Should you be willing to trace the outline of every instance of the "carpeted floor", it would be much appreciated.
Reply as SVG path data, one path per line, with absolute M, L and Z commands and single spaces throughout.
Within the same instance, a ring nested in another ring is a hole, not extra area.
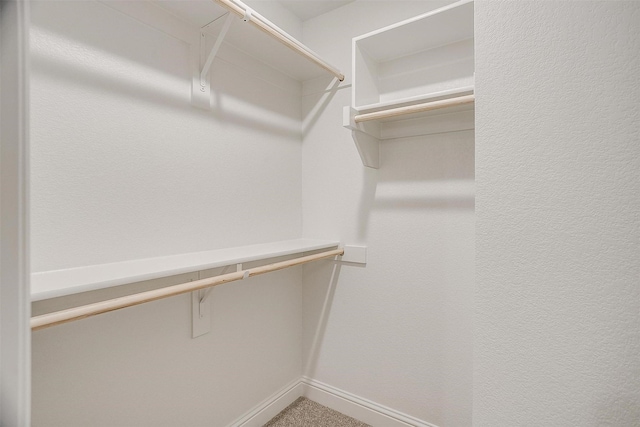
M 370 427 L 370 426 L 350 417 L 303 397 L 300 397 L 276 416 L 263 427 Z

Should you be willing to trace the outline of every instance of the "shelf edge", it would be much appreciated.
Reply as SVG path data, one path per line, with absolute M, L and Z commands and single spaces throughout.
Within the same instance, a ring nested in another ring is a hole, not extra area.
M 130 284 L 147 280 L 152 280 L 192 272 L 200 271 L 223 266 L 272 258 L 339 246 L 339 241 L 329 240 L 301 239 L 291 240 L 223 249 L 134 260 L 66 269 L 31 273 L 32 286 L 31 301 L 38 301 L 106 288 Z M 190 256 L 198 261 L 190 263 L 186 259 L 183 264 L 165 268 L 152 268 L 146 264 L 179 263 L 179 258 Z M 80 279 L 84 275 L 103 276 L 93 281 Z M 216 259 L 203 262 L 200 258 L 207 257 L 207 253 Z M 247 251 L 246 255 L 233 254 Z M 73 283 L 70 285 L 63 285 L 59 283 Z M 233 255 L 224 256 L 225 252 Z M 42 289 L 33 291 L 34 287 Z
M 447 98 L 469 94 L 474 94 L 475 90 L 475 86 L 473 85 L 451 89 L 403 98 L 398 100 L 388 101 L 371 104 L 367 104 L 353 107 L 360 113 L 367 113 L 394 108 L 408 106 L 414 103 L 418 103 L 430 100 L 438 100 L 438 98 L 446 99 Z

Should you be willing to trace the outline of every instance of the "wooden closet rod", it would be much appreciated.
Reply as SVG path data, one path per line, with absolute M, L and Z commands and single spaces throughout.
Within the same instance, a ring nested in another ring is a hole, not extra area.
M 31 318 L 31 329 L 35 331 L 43 328 L 81 319 L 112 311 L 194 291 L 203 289 L 286 268 L 314 261 L 344 255 L 344 249 L 336 249 L 316 254 L 231 273 L 213 277 L 171 286 L 90 304 L 47 314 L 42 315 Z
M 394 108 L 381 111 L 356 115 L 354 117 L 354 121 L 357 123 L 367 121 L 394 117 L 409 114 L 429 111 L 472 103 L 475 101 L 474 95 L 467 95 L 454 98 L 447 99 L 429 102 L 403 107 Z
M 273 37 L 281 43 L 333 74 L 342 82 L 345 77 L 339 70 L 323 60 L 315 53 L 265 18 L 252 10 L 241 2 L 236 0 L 213 0 L 230 11 L 252 23 L 256 27 Z M 248 15 L 247 11 L 251 12 Z

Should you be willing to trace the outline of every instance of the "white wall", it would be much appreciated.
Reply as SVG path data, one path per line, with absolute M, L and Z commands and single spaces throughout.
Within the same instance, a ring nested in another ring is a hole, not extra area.
M 32 33 L 32 150 L 33 270 L 38 271 L 295 238 L 302 234 L 301 184 L 300 84 L 282 76 L 272 85 L 256 63 L 245 69 L 218 59 L 213 67 L 214 111 L 205 111 L 190 106 L 191 74 L 188 44 L 131 18 L 100 2 L 34 2 Z M 301 374 L 302 303 L 300 267 L 213 290 L 213 330 L 207 335 L 191 340 L 191 297 L 176 297 L 33 333 L 33 426 L 177 426 L 226 425 Z M 234 53 L 226 49 L 225 58 L 232 58 Z
M 474 366 L 474 426 L 636 426 L 640 419 L 640 137 L 640 79 L 640 2 L 508 2 L 480 1 L 476 3 L 477 256 L 476 331 Z
M 242 2 L 251 7 L 261 15 L 298 40 L 302 40 L 302 21 L 295 15 L 276 0 L 247 0 Z
M 216 61 L 212 74 L 221 77 L 213 79 L 215 102 L 219 107 L 210 113 L 190 106 L 190 65 L 188 45 L 95 2 L 52 2 L 58 6 L 36 3 L 34 8 L 32 113 L 33 117 L 33 271 L 40 271 L 300 237 L 301 226 L 300 153 L 300 105 L 298 83 L 290 83 L 289 93 L 227 63 Z M 103 16 L 97 23 L 85 17 Z
M 224 61 L 215 65 L 229 80 L 216 80 L 220 110 L 205 112 L 189 106 L 188 46 L 95 2 L 35 3 L 33 34 L 33 258 L 35 271 L 297 237 L 337 238 L 370 248 L 367 268 L 344 266 L 334 276 L 330 262 L 285 271 L 214 290 L 212 334 L 191 340 L 189 297 L 161 301 L 34 333 L 34 425 L 224 425 L 301 374 L 439 426 L 466 426 L 473 422 L 477 426 L 548 425 L 635 425 L 639 417 L 639 231 L 638 65 L 640 8 L 633 2 L 477 2 L 476 38 L 478 226 L 477 232 L 476 341 L 473 349 L 474 281 L 474 134 L 470 131 L 384 141 L 379 171 L 363 168 L 348 130 L 340 127 L 342 106 L 350 104 L 350 38 L 439 6 L 446 2 L 377 2 L 359 1 L 304 23 L 304 42 L 348 74 L 338 89 L 324 93 L 325 79 L 305 83 L 301 105 L 297 85 L 277 88 Z
M 301 320 L 301 270 L 296 268 L 215 288 L 212 295 L 212 331 L 206 335 L 191 340 L 191 300 L 189 295 L 162 300 L 33 333 L 33 426 L 102 426 L 106 427 L 123 426 L 225 426 L 300 376 Z
M 439 426 L 466 426 L 471 424 L 474 250 L 474 133 L 470 131 L 392 140 L 381 143 L 381 165 L 379 170 L 367 169 L 362 165 L 349 130 L 340 127 L 343 106 L 351 104 L 351 38 L 441 6 L 447 2 L 378 2 L 360 1 L 304 22 L 304 42 L 348 75 L 339 89 L 322 94 L 315 89 L 327 87 L 327 81 L 308 82 L 304 87 L 305 134 L 303 148 L 303 228 L 306 237 L 335 236 L 350 244 L 362 244 L 368 247 L 368 263 L 366 268 L 343 266 L 332 283 L 331 265 L 305 265 L 304 292 L 305 374 L 324 383 Z

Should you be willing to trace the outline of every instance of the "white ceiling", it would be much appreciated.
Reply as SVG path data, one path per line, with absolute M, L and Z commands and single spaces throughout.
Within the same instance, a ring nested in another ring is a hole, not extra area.
M 310 19 L 353 2 L 354 0 L 325 0 L 321 1 L 317 0 L 281 0 L 280 3 L 303 21 Z

